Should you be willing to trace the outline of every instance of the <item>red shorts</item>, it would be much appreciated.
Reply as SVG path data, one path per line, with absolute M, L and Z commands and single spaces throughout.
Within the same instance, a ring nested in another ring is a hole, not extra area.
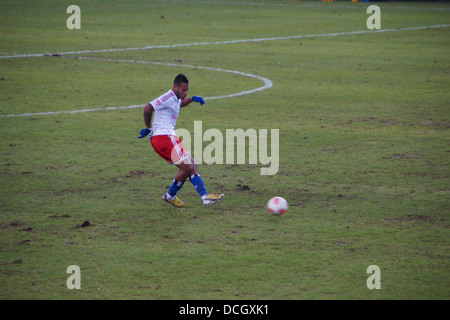
M 189 153 L 183 148 L 181 141 L 178 136 L 172 135 L 158 135 L 157 136 L 153 136 L 150 140 L 153 147 L 156 152 L 161 157 L 167 161 L 168 163 L 177 165 L 190 157 Z

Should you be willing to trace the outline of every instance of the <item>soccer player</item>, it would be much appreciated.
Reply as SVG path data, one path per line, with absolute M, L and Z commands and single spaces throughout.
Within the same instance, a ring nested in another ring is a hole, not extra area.
M 162 199 L 175 207 L 183 207 L 184 203 L 177 196 L 185 181 L 189 178 L 201 198 L 202 202 L 205 206 L 219 202 L 224 196 L 224 194 L 211 194 L 207 192 L 203 180 L 199 174 L 197 166 L 188 151 L 184 149 L 180 140 L 176 135 L 175 130 L 176 122 L 181 108 L 186 106 L 193 102 L 205 104 L 203 97 L 199 96 L 194 96 L 187 98 L 189 87 L 189 81 L 185 75 L 180 74 L 175 77 L 172 89 L 149 103 L 144 108 L 144 116 L 145 128 L 140 131 L 139 139 L 148 135 L 152 145 L 157 154 L 164 159 L 170 164 L 177 166 L 179 170 L 175 176 L 168 192 L 162 196 Z M 153 124 L 153 129 L 151 123 L 153 113 L 155 113 Z

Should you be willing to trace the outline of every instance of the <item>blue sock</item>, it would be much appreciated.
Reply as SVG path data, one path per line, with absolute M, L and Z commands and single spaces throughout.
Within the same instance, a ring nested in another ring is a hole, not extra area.
M 207 192 L 203 181 L 200 175 L 195 174 L 190 177 L 190 180 L 193 185 L 200 196 L 207 194 Z
M 171 197 L 175 197 L 178 192 L 182 187 L 184 183 L 185 182 L 181 182 L 174 179 L 172 184 L 168 192 L 168 193 Z

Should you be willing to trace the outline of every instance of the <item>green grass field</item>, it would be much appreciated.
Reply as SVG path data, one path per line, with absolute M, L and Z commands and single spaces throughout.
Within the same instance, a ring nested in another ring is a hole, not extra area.
M 0 299 L 216 299 L 220 300 L 387 299 L 450 299 L 449 218 L 450 20 L 450 3 L 441 2 L 379 2 L 382 32 L 367 30 L 366 2 L 209 0 L 199 1 L 0 0 L 0 182 Z M 181 112 L 176 126 L 193 132 L 194 121 L 202 121 L 203 131 L 214 127 L 225 134 L 227 129 L 279 129 L 279 169 L 277 175 L 260 175 L 261 164 L 200 164 L 199 169 L 209 192 L 224 192 L 225 200 L 212 207 L 203 207 L 192 185 L 188 181 L 179 194 L 187 206 L 177 210 L 161 200 L 177 171 L 155 153 L 146 139 L 136 139 L 144 125 L 141 108 L 110 110 L 104 108 L 143 105 L 170 89 L 173 78 L 182 71 L 190 78 L 190 94 L 214 97 L 255 89 L 264 85 L 261 80 L 216 69 L 238 71 L 272 80 L 272 88 L 236 97 L 207 100 L 206 105 L 192 104 Z M 289 212 L 281 216 L 270 215 L 264 206 L 272 196 L 283 196 L 290 204 Z M 81 30 L 68 30 L 66 8 L 73 3 L 81 8 Z M 70 264 L 81 268 L 81 289 L 68 290 L 66 283 Z M 379 265 L 381 289 L 370 289 L 366 286 L 369 265 Z M 290 37 L 285 39 L 223 43 L 227 41 Z M 137 50 L 120 49 L 172 45 L 172 47 Z M 93 112 L 57 113 L 102 108 Z M 162 64 L 144 64 L 131 61 L 148 61 Z M 174 46 L 208 42 L 212 44 Z M 101 60 L 82 60 L 77 57 L 94 58 Z M 441 25 L 435 28 L 408 29 Z

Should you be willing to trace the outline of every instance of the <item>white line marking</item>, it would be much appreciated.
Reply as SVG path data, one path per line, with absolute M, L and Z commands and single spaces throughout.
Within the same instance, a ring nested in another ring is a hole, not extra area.
M 213 42 L 203 42 L 168 45 L 150 46 L 130 48 L 102 49 L 95 50 L 73 51 L 55 53 L 55 55 L 71 55 L 76 54 L 99 53 L 133 51 L 169 48 L 173 48 L 206 45 L 217 45 L 230 44 L 254 42 L 271 41 L 286 40 L 306 38 L 342 36 L 347 35 L 369 34 L 389 32 L 407 31 L 442 28 L 450 27 L 450 24 L 444 24 L 440 25 L 412 27 L 389 29 L 371 30 L 367 30 L 335 33 L 302 35 L 281 37 L 259 38 L 252 39 L 232 40 Z M 0 56 L 0 59 L 17 58 L 39 57 L 50 56 L 53 54 L 47 53 L 41 53 L 37 54 L 27 54 L 4 56 Z
M 236 74 L 260 80 L 264 82 L 264 85 L 255 89 L 250 90 L 232 94 L 219 96 L 209 97 L 203 98 L 206 100 L 210 100 L 240 96 L 268 89 L 272 87 L 273 83 L 270 79 L 243 72 L 218 68 L 206 67 L 202 66 L 198 66 L 183 64 L 166 63 L 147 61 L 126 60 L 120 59 L 106 59 L 98 58 L 82 57 L 78 57 L 78 59 L 85 60 L 105 61 L 112 62 L 126 62 L 130 63 L 151 64 L 166 66 L 183 67 L 192 68 L 222 72 Z
M 223 98 L 229 98 L 249 94 L 271 88 L 273 83 L 270 79 L 250 74 L 232 70 L 190 65 L 182 64 L 166 63 L 147 61 L 124 60 L 120 59 L 108 59 L 84 57 L 79 57 L 76 59 L 83 60 L 105 61 L 110 62 L 122 62 L 131 63 L 150 64 L 166 66 L 184 67 L 201 69 L 236 74 L 260 80 L 264 82 L 264 85 L 255 89 L 227 95 L 208 97 L 203 98 L 206 100 L 211 100 Z M 62 111 L 44 112 L 34 113 L 18 114 L 0 115 L 0 117 L 22 117 L 44 115 L 71 114 L 88 112 L 99 111 L 106 111 L 124 109 L 129 109 L 143 107 L 145 105 L 132 105 L 130 106 L 111 107 L 101 108 L 84 109 L 69 111 Z
M 46 112 L 30 113 L 22 114 L 18 114 L 0 115 L 0 117 L 26 117 L 31 116 L 48 115 L 69 114 L 82 113 L 86 112 L 103 111 L 113 110 L 126 109 L 130 109 L 135 108 L 144 107 L 144 105 L 132 105 L 130 106 L 113 107 L 99 108 L 86 109 L 67 111 L 60 111 Z
M 369 34 L 389 32 L 407 31 L 442 28 L 450 27 L 449 23 L 440 25 L 413 27 L 391 29 L 371 30 L 323 34 L 318 34 L 278 37 L 224 41 L 216 42 L 209 42 L 191 43 L 171 45 L 151 46 L 132 48 L 112 49 L 94 50 L 76 51 L 57 53 L 57 55 L 65 55 L 91 53 L 118 52 L 125 51 L 133 51 L 154 49 L 169 48 L 204 45 L 216 45 L 240 43 L 284 40 L 319 37 L 328 37 L 348 35 Z M 252 93 L 270 88 L 273 85 L 272 81 L 266 78 L 237 71 L 216 68 L 197 66 L 155 62 L 145 61 L 123 60 L 78 57 L 77 59 L 105 61 L 113 61 L 126 62 L 143 63 L 172 66 L 196 68 L 237 74 L 258 79 L 264 81 L 264 86 L 254 89 L 233 94 L 213 97 L 204 98 L 210 100 L 224 98 L 228 98 Z M 18 114 L 0 115 L 0 118 L 9 117 L 19 117 L 43 115 L 68 114 L 97 111 L 101 111 L 136 108 L 145 106 L 143 105 L 126 106 L 86 109 L 70 111 L 41 112 L 37 113 Z M 0 56 L 0 59 L 15 58 L 40 57 L 49 56 L 53 54 L 45 53 L 47 54 L 29 54 L 9 56 Z

